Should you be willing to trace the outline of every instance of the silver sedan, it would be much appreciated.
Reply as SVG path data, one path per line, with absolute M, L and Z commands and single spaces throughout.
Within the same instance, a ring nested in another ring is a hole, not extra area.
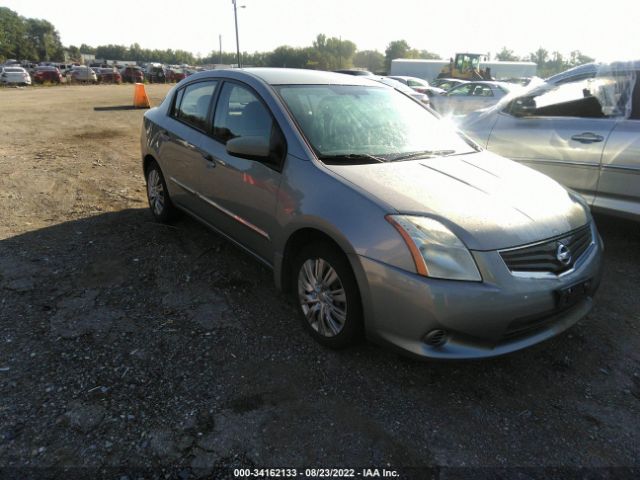
M 142 161 L 151 211 L 158 221 L 169 222 L 180 212 L 187 212 L 273 269 L 275 284 L 295 299 L 303 325 L 314 339 L 329 347 L 340 348 L 355 342 L 362 336 L 423 358 L 482 358 L 516 351 L 559 334 L 589 313 L 601 274 L 602 243 L 584 200 L 542 174 L 480 149 L 415 100 L 366 78 L 306 70 L 272 69 L 236 69 L 204 72 L 188 77 L 171 90 L 161 105 L 145 113 L 141 137 Z
M 583 195 L 592 208 L 640 220 L 640 81 L 640 62 L 609 66 L 601 65 L 598 73 L 593 65 L 569 71 L 517 95 L 506 99 L 487 111 L 472 113 L 461 122 L 460 127 L 483 147 L 536 169 Z
M 431 106 L 442 115 L 463 115 L 473 111 L 486 108 L 495 104 L 512 90 L 512 86 L 505 83 L 490 81 L 479 81 L 477 82 L 468 82 L 457 86 L 443 94 L 431 97 Z

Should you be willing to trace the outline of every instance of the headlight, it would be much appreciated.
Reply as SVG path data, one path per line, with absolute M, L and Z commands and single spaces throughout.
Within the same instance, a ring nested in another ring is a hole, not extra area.
M 418 274 L 429 277 L 453 280 L 478 281 L 482 279 L 474 260 L 469 251 L 456 235 L 438 221 L 426 217 L 403 215 L 387 215 L 386 219 L 397 229 L 405 241 L 413 257 Z

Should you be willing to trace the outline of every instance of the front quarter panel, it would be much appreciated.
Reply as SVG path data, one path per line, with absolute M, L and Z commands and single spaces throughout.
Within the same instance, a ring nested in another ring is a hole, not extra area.
M 283 253 L 288 238 L 296 231 L 303 228 L 313 228 L 330 236 L 342 249 L 347 255 L 354 254 L 367 257 L 411 271 L 415 271 L 415 266 L 408 250 L 401 237 L 392 225 L 386 221 L 385 215 L 396 212 L 382 203 L 376 201 L 314 161 L 305 160 L 289 155 L 279 194 L 277 218 L 280 228 L 274 238 L 277 252 Z
M 487 111 L 478 111 L 469 113 L 460 123 L 459 126 L 460 130 L 466 134 L 480 146 L 486 149 L 493 129 L 497 120 L 497 113 L 494 108 Z

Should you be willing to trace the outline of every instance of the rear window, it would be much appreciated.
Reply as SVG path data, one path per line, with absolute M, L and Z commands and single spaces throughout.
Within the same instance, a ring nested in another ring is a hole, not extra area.
M 201 130 L 205 130 L 207 125 L 207 118 L 209 109 L 214 92 L 218 82 L 216 81 L 208 81 L 206 82 L 200 82 L 189 85 L 178 92 L 173 112 L 173 116 L 181 121 Z
M 25 71 L 21 68 L 5 68 L 4 71 L 8 73 L 20 73 Z

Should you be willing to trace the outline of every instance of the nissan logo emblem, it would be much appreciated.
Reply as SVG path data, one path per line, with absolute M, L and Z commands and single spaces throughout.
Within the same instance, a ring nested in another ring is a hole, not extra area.
M 559 263 L 565 266 L 571 262 L 572 258 L 571 252 L 567 246 L 560 242 L 558 242 L 556 253 L 556 258 Z

